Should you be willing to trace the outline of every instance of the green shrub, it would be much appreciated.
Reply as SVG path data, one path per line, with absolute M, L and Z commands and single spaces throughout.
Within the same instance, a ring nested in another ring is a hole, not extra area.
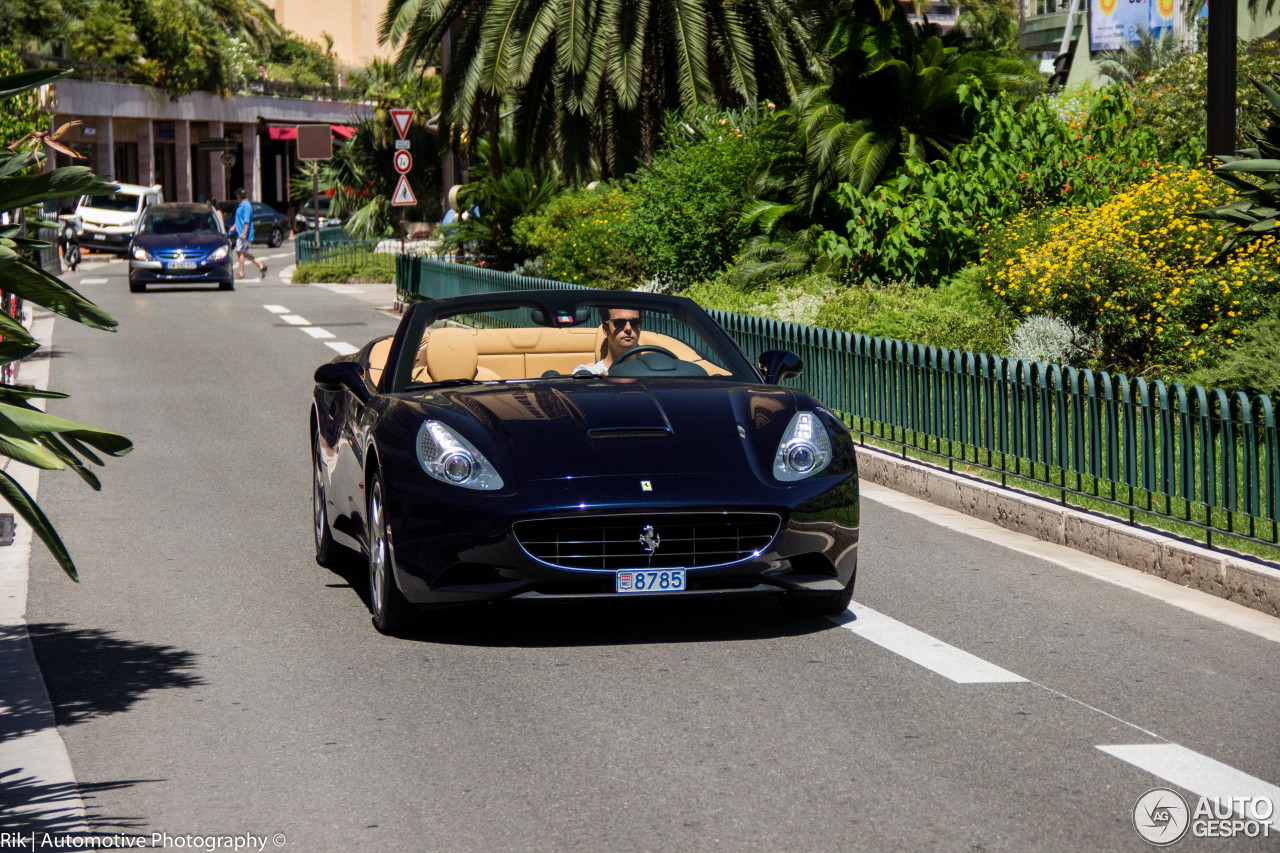
M 899 283 L 880 286 L 868 286 L 845 289 L 818 312 L 815 325 L 884 338 L 905 340 L 923 344 L 993 354 L 1005 353 L 1006 338 L 1016 324 L 1016 318 L 1008 309 L 986 291 L 984 279 L 976 270 L 963 270 L 945 284 L 936 288 L 923 288 Z
M 1271 314 L 1243 331 L 1237 346 L 1225 353 L 1221 358 L 1203 366 L 1189 376 L 1187 382 L 1228 390 L 1269 395 L 1280 398 L 1280 317 Z
M 540 258 L 545 266 L 547 276 L 555 280 L 607 289 L 628 289 L 640 282 L 639 262 L 625 241 L 622 232 L 629 216 L 630 198 L 616 185 L 606 185 L 593 189 L 583 189 L 567 192 L 557 197 L 536 213 L 519 217 L 513 225 L 514 239 Z
M 335 260 L 303 263 L 298 265 L 293 273 L 292 280 L 294 284 L 315 283 L 386 283 L 395 281 L 395 260 L 392 254 L 374 254 L 367 260 L 362 261 L 350 260 Z
M 1093 210 L 1080 205 L 1020 215 L 992 231 L 984 246 L 989 263 L 984 274 L 993 290 L 1020 314 L 1053 314 L 1089 333 L 1100 335 L 1102 364 L 1131 373 L 1170 374 L 1192 369 L 1230 350 L 1248 323 L 1262 315 L 1280 291 L 1280 244 L 1273 235 L 1254 242 L 1213 266 L 1206 266 L 1226 239 L 1215 227 L 1188 216 L 1192 211 L 1221 204 L 1229 191 L 1203 170 L 1165 167 L 1152 178 Z
M 961 93 L 967 105 L 981 115 L 972 141 L 955 149 L 951 161 L 927 164 L 911 159 L 894 179 L 864 194 L 848 183 L 837 187 L 836 198 L 849 217 L 844 234 L 828 231 L 820 242 L 827 261 L 843 268 L 851 279 L 873 282 L 896 281 L 935 283 L 978 257 L 978 230 L 983 224 L 1025 209 L 1068 203 L 1089 207 L 1103 204 L 1119 190 L 1152 174 L 1158 166 L 1154 147 L 1147 133 L 1133 131 L 1133 108 L 1122 95 L 1105 91 L 1094 95 L 1079 131 L 1060 120 L 1058 103 L 1040 98 L 1020 111 L 1010 96 L 988 97 L 977 89 Z
M 1162 159 L 1189 165 L 1206 147 L 1207 60 L 1205 50 L 1159 70 L 1135 84 L 1131 91 L 1138 126 L 1150 134 Z M 1272 74 L 1280 72 L 1280 43 L 1267 40 L 1240 41 L 1237 56 L 1237 122 L 1241 138 L 1247 133 L 1256 134 L 1266 127 L 1265 101 L 1250 83 L 1250 79 L 1269 80 Z M 1179 147 L 1192 143 L 1187 156 L 1177 156 Z
M 741 218 L 754 177 L 767 164 L 772 152 L 759 128 L 738 128 L 727 117 L 720 119 L 724 134 L 692 144 L 665 147 L 639 175 L 627 192 L 631 199 L 630 214 L 625 230 L 626 240 L 634 250 L 646 275 L 679 287 L 711 277 L 726 266 L 742 246 L 749 233 Z

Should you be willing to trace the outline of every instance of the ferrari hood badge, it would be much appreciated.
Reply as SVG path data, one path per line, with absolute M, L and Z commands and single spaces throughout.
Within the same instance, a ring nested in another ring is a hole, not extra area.
M 644 547 L 646 553 L 652 554 L 658 550 L 661 541 L 659 536 L 652 525 L 645 525 L 642 529 L 639 537 L 639 541 Z

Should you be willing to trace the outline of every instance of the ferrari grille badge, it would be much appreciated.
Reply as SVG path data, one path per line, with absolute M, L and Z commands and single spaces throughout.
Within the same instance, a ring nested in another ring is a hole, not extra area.
M 647 480 L 641 480 L 640 482 L 642 491 L 647 492 L 652 492 L 652 486 L 651 481 Z
M 644 547 L 646 553 L 653 554 L 659 547 L 661 541 L 659 536 L 652 525 L 645 525 L 642 529 L 639 537 L 639 541 Z

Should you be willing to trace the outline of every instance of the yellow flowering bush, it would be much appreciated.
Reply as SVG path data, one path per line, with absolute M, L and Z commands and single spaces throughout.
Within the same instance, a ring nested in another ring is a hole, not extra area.
M 1256 241 L 1218 265 L 1206 265 L 1222 247 L 1224 236 L 1215 226 L 1188 216 L 1193 211 L 1225 203 L 1230 191 L 1204 170 L 1166 166 L 1148 179 L 1097 207 L 1071 206 L 1022 213 L 983 234 L 988 285 L 1020 314 L 1051 314 L 1099 337 L 1101 364 L 1130 372 L 1177 373 L 1189 370 L 1233 347 L 1244 328 L 1257 319 L 1280 292 L 1280 246 L 1274 237 Z
M 619 187 L 607 185 L 592 189 L 583 189 L 562 194 L 536 213 L 519 218 L 513 226 L 513 234 L 516 240 L 540 258 L 546 267 L 550 278 L 574 284 L 605 288 L 629 288 L 639 280 L 639 263 L 621 235 L 630 215 L 630 200 Z

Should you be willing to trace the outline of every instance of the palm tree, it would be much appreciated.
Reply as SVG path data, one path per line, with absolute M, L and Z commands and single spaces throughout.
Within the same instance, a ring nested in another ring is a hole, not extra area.
M 665 109 L 703 104 L 742 105 L 764 96 L 786 101 L 818 67 L 810 49 L 814 30 L 835 5 L 834 0 L 743 0 L 734 4 L 717 0 L 389 0 L 378 32 L 383 43 L 398 46 L 397 65 L 407 71 L 432 61 L 448 37 L 442 126 L 450 143 L 463 143 L 484 133 L 496 137 L 504 98 L 518 105 L 513 124 L 518 158 L 525 161 L 549 151 L 565 175 L 580 180 L 597 171 L 605 175 L 626 173 L 655 150 Z
M 1132 85 L 1155 71 L 1172 64 L 1187 55 L 1190 50 L 1184 38 L 1170 29 L 1154 31 L 1143 28 L 1138 31 L 1138 40 L 1125 43 L 1120 50 L 1101 53 L 1095 62 L 1099 73 L 1117 83 Z
M 756 201 L 748 205 L 744 216 L 762 232 L 741 256 L 736 270 L 747 279 L 795 273 L 821 255 L 818 242 L 824 228 L 839 228 L 844 222 L 830 205 L 830 192 L 841 183 L 866 194 L 908 157 L 923 161 L 948 159 L 953 148 L 970 137 L 974 116 L 965 112 L 960 95 L 962 87 L 980 87 L 989 92 L 1019 90 L 1032 78 L 1021 61 L 985 51 L 964 49 L 963 35 L 942 36 L 930 25 L 913 27 L 900 10 L 885 20 L 868 8 L 856 8 L 833 23 L 825 45 L 830 62 L 823 76 L 800 93 L 793 108 L 779 117 L 778 132 L 792 134 L 791 146 L 757 182 Z

